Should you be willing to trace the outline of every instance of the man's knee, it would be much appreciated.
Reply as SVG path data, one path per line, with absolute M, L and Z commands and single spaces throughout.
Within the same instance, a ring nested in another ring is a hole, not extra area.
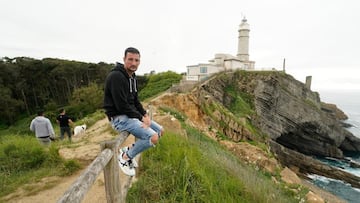
M 152 144 L 156 145 L 159 139 L 159 138 L 158 134 L 154 134 L 151 138 L 151 140 Z

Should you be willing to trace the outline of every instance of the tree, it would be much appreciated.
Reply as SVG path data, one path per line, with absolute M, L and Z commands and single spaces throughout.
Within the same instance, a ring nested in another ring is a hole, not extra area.
M 104 92 L 97 84 L 93 83 L 92 82 L 89 86 L 80 88 L 74 90 L 70 104 L 72 109 L 76 109 L 75 112 L 78 112 L 76 117 L 83 117 L 88 114 L 94 112 L 98 109 L 102 108 Z
M 0 85 L 0 96 L 1 94 L 0 101 L 0 124 L 10 125 L 11 124 L 14 122 L 16 118 L 16 114 L 13 113 L 16 112 L 17 112 L 19 108 L 23 106 L 23 102 L 12 98 L 11 95 L 11 91 L 9 88 L 5 87 L 2 85 Z

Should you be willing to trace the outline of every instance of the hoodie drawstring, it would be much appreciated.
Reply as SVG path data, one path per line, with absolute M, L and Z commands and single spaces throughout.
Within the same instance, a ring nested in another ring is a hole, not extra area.
M 134 78 L 134 89 L 136 93 L 137 91 L 136 82 L 136 78 Z
M 130 93 L 132 93 L 132 82 L 131 78 L 129 78 L 129 82 L 130 86 L 129 84 L 130 89 Z
M 136 79 L 134 78 L 129 78 L 130 93 L 134 92 L 133 91 L 133 88 L 135 92 L 137 92 L 136 81 Z M 134 87 L 135 88 L 132 87 L 133 85 Z M 132 81 L 133 80 L 135 81 Z

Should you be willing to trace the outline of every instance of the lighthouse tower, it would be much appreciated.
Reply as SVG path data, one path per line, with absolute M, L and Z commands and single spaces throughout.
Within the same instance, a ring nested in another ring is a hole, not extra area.
M 249 61 L 249 37 L 250 27 L 248 23 L 247 24 L 247 19 L 244 17 L 241 24 L 240 24 L 238 32 L 239 32 L 238 43 L 238 47 L 237 58 L 241 61 Z

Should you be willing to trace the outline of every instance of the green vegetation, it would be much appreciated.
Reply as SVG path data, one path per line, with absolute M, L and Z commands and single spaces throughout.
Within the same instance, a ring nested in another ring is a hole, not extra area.
M 0 136 L 0 178 L 0 197 L 1 197 L 12 192 L 22 185 L 29 183 L 38 181 L 44 177 L 57 175 L 62 176 L 70 175 L 80 168 L 80 164 L 73 160 L 63 160 L 58 153 L 58 148 L 59 146 L 54 143 L 48 148 L 43 147 L 34 137 L 14 135 L 9 135 L 7 136 Z M 32 187 L 27 189 L 33 189 Z
M 60 142 L 53 142 L 49 148 L 46 148 L 39 143 L 29 129 L 30 120 L 27 118 L 19 121 L 9 129 L 0 131 L 0 158 L 0 177 L 5 177 L 0 179 L 0 197 L 1 197 L 14 191 L 21 186 L 25 184 L 36 182 L 45 177 L 52 176 L 68 176 L 79 170 L 82 166 L 75 160 L 65 160 L 61 158 L 58 152 L 60 147 L 64 146 L 73 148 L 76 143 Z M 92 126 L 97 121 L 104 118 L 104 114 L 103 110 L 97 110 L 97 111 L 84 117 L 82 120 L 78 120 L 75 125 L 86 123 L 88 127 Z M 58 125 L 54 125 L 55 134 L 59 134 L 59 129 Z M 36 191 L 33 187 L 27 190 Z M 9 132 L 17 132 L 17 134 L 12 134 Z
M 141 91 L 139 94 L 139 98 L 142 100 L 155 96 L 164 91 L 170 88 L 173 84 L 178 83 L 182 79 L 182 75 L 176 73 L 171 71 L 166 71 L 168 72 L 159 73 L 154 75 L 150 75 L 148 81 L 146 85 Z
M 0 130 L 0 177 L 5 177 L 0 179 L 0 197 L 1 197 L 14 191 L 22 185 L 36 182 L 45 177 L 52 176 L 63 176 L 70 175 L 76 171 L 82 166 L 75 160 L 63 160 L 58 153 L 60 147 L 76 147 L 76 143 L 62 142 L 53 142 L 50 148 L 46 148 L 39 144 L 33 133 L 29 129 L 30 122 L 36 115 L 28 116 L 25 115 L 14 122 L 11 126 L 4 129 Z M 79 125 L 85 123 L 89 127 L 99 120 L 105 117 L 104 110 L 98 110 L 102 107 L 103 91 L 100 84 L 90 82 L 89 85 L 79 86 L 73 89 L 68 106 L 62 106 L 67 110 L 67 114 L 74 118 L 75 125 Z M 157 94 L 162 91 L 164 87 L 169 88 L 174 82 L 178 82 L 182 76 L 171 72 L 161 74 L 150 76 L 149 80 L 144 77 L 140 77 L 143 82 L 150 81 L 149 85 L 142 84 L 142 86 L 148 88 L 144 90 L 145 94 L 152 95 Z M 51 120 L 56 134 L 59 135 L 59 127 L 55 121 L 58 114 L 58 102 L 51 99 L 44 106 L 46 116 Z M 27 187 L 27 189 L 36 192 L 36 189 Z M 44 189 L 40 187 L 38 190 Z
M 69 105 L 72 98 L 73 91 L 79 88 L 86 87 L 93 83 L 103 86 L 105 78 L 107 74 L 113 65 L 112 64 L 98 63 L 99 64 L 48 58 L 40 60 L 24 57 L 9 58 L 5 57 L 0 63 L 0 91 L 1 95 L 0 100 L 0 127 L 5 128 L 13 124 L 21 118 L 30 116 L 36 113 L 37 109 L 41 108 L 51 112 L 54 108 L 59 108 Z
M 6 93 L 3 98 L 5 104 L 11 102 L 15 105 L 5 106 L 0 122 L 0 126 L 5 122 L 2 118 L 11 120 L 12 126 L 0 132 L 0 197 L 12 192 L 24 184 L 33 183 L 49 176 L 64 176 L 72 174 L 82 166 L 75 160 L 65 160 L 60 157 L 58 152 L 60 147 L 76 147 L 76 143 L 55 142 L 48 148 L 41 146 L 29 129 L 30 122 L 33 117 L 25 116 L 21 119 L 21 115 L 29 115 L 38 107 L 45 107 L 47 116 L 54 122 L 59 104 L 67 109 L 67 113 L 77 118 L 75 124 L 86 123 L 89 127 L 104 116 L 104 112 L 100 110 L 94 111 L 100 107 L 103 93 L 101 87 L 105 74 L 109 69 L 109 64 L 88 64 L 50 59 L 40 60 L 22 59 L 15 63 L 10 62 L 0 63 L 0 68 L 4 67 L 7 72 L 0 72 L 0 74 L 12 74 L 9 67 L 18 68 L 26 82 L 9 87 L 3 86 L 7 80 L 0 81 L 0 92 Z M 259 171 L 255 168 L 244 164 L 215 141 L 210 139 L 197 130 L 185 124 L 186 117 L 174 110 L 163 108 L 163 111 L 171 112 L 182 124 L 187 133 L 187 138 L 170 132 L 161 138 L 159 145 L 154 148 L 144 152 L 140 168 L 140 177 L 130 190 L 127 196 L 127 202 L 287 202 L 298 202 L 303 195 L 296 195 L 283 185 L 274 183 L 269 174 Z M 216 103 L 212 103 L 204 109 L 209 113 L 216 110 L 233 118 L 236 122 L 240 122 L 239 117 L 253 114 L 252 107 L 252 99 L 250 95 L 236 91 L 234 87 L 229 86 L 226 92 L 232 99 L 229 109 Z M 164 91 L 181 80 L 182 76 L 173 72 L 166 72 L 141 78 L 143 82 L 139 95 L 142 100 L 155 96 Z M 40 85 L 43 80 L 39 80 L 39 85 L 36 79 L 44 75 L 37 75 L 32 78 L 25 78 L 26 74 L 37 73 L 38 68 L 44 68 L 43 73 L 47 73 L 48 77 L 45 86 Z M 25 103 L 21 97 L 22 92 L 31 99 Z M 78 68 L 84 71 L 82 77 L 75 75 L 82 72 L 72 71 Z M 19 97 L 12 101 L 10 89 Z M 15 110 L 15 116 L 9 114 L 8 109 Z M 220 125 L 226 126 L 225 121 L 219 121 Z M 245 122 L 246 128 L 251 129 L 251 125 Z M 55 130 L 58 135 L 58 125 L 54 125 Z M 35 95 L 31 95 L 31 90 L 35 90 Z M 25 104 L 32 108 L 24 108 Z M 23 111 L 29 111 L 26 113 L 18 114 Z M 97 71 L 98 65 L 102 69 Z M 35 190 L 27 187 L 23 189 Z
M 67 109 L 68 114 L 73 116 L 74 117 L 79 118 L 83 118 L 84 116 L 94 112 L 98 109 L 101 109 L 103 104 L 104 91 L 103 90 L 100 86 L 94 83 L 90 83 L 88 86 L 80 88 L 74 90 L 72 94 L 72 98 L 70 102 L 70 106 Z
M 250 166 L 245 165 L 238 161 L 239 160 L 217 143 L 201 133 L 197 130 L 183 124 L 188 134 L 187 138 L 171 133 L 167 133 L 156 147 L 143 153 L 140 171 L 140 178 L 131 188 L 127 196 L 127 202 L 287 202 L 299 202 L 300 197 L 295 195 L 281 184 L 274 184 L 269 175 L 261 172 Z
M 232 112 L 237 116 L 241 117 L 254 114 L 253 110 L 255 106 L 253 100 L 253 96 L 249 94 L 245 93 L 247 92 L 237 91 L 237 90 L 233 84 L 230 85 L 228 85 L 225 89 L 226 94 L 231 97 L 231 102 L 228 108 Z
M 248 116 L 255 114 L 252 105 L 244 101 L 248 101 L 252 103 L 252 99 L 251 96 L 245 93 L 237 93 L 229 86 L 226 91 L 230 92 L 232 94 L 230 96 L 232 101 L 230 105 L 232 109 L 230 107 L 226 107 L 222 104 L 214 101 L 210 101 L 210 102 L 202 105 L 201 107 L 203 111 L 217 123 L 219 128 L 225 129 L 229 127 L 229 123 L 227 121 L 231 120 L 236 122 L 240 126 L 244 127 L 255 136 L 252 138 L 259 138 L 256 140 L 262 142 L 265 140 L 265 136 L 254 127 L 249 120 Z M 217 137 L 221 139 L 229 139 L 223 134 L 218 132 Z M 238 95 L 244 95 L 242 97 Z

